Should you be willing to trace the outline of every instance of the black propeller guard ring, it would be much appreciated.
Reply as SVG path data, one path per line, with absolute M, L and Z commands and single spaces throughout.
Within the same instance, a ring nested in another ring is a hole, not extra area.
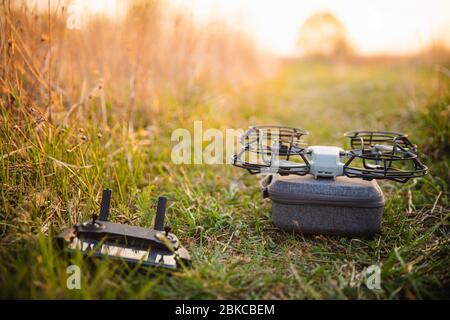
M 240 140 L 243 146 L 242 150 L 233 156 L 233 165 L 246 169 L 250 174 L 271 173 L 277 173 L 281 175 L 297 174 L 298 175 L 306 175 L 309 171 L 310 166 L 304 154 L 306 150 L 300 146 L 302 136 L 307 135 L 307 131 L 302 129 L 290 127 L 271 125 L 262 125 L 260 126 L 252 126 L 241 136 Z M 280 143 L 280 149 L 276 151 L 278 156 L 283 157 L 288 161 L 290 157 L 299 156 L 304 163 L 291 163 L 294 165 L 289 165 L 285 163 L 275 168 L 277 172 L 271 172 L 271 161 L 265 160 L 264 155 L 272 156 L 274 147 L 264 144 L 264 140 L 270 140 L 271 136 L 276 136 Z M 262 156 L 264 164 L 260 163 L 252 163 L 242 159 L 246 151 Z M 278 131 L 278 134 L 274 134 L 272 131 Z
M 412 178 L 424 176 L 429 169 L 419 161 L 417 154 L 417 146 L 410 142 L 407 135 L 399 132 L 373 131 L 352 131 L 344 134 L 349 138 L 352 149 L 349 153 L 349 158 L 344 165 L 344 175 L 351 177 L 359 177 L 367 180 L 376 179 L 387 179 L 403 183 Z M 412 162 L 413 170 L 406 170 L 393 167 L 391 164 L 401 162 Z M 359 167 L 351 166 L 355 159 L 361 159 L 364 167 Z M 367 160 L 377 161 L 377 165 L 367 164 Z M 377 150 L 376 154 L 373 150 Z

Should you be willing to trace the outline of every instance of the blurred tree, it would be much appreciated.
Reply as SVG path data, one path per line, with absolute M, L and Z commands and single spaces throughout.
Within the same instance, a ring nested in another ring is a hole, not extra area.
M 309 57 L 346 57 L 353 54 L 353 50 L 348 39 L 345 26 L 336 16 L 329 12 L 318 12 L 309 17 L 303 24 L 300 30 L 297 46 L 302 54 Z

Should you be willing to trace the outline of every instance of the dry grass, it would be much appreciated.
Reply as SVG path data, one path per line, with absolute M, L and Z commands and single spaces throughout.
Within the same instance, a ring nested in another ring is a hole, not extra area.
M 145 116 L 144 120 L 149 123 L 167 107 L 167 97 L 182 103 L 203 95 L 207 92 L 212 93 L 227 85 L 236 86 L 272 71 L 273 63 L 258 51 L 250 38 L 221 22 L 211 22 L 201 27 L 194 25 L 193 18 L 157 0 L 134 1 L 126 15 L 118 21 L 99 17 L 84 21 L 80 30 L 70 30 L 66 28 L 67 8 L 62 5 L 52 7 L 49 14 L 21 6 L 21 1 L 2 6 L 1 28 L 2 38 L 2 98 L 6 103 L 10 96 L 16 94 L 27 107 L 39 108 L 51 122 L 57 125 L 83 116 L 92 99 L 99 99 L 104 110 L 107 96 L 114 113 L 129 118 L 131 113 L 140 112 Z

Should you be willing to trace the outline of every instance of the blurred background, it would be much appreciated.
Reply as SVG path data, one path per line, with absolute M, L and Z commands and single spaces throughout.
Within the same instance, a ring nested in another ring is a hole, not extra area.
M 185 1 L 105 0 L 92 1 L 86 0 L 39 0 L 23 1 L 5 1 L 2 20 L 3 43 L 2 48 L 5 57 L 15 51 L 15 59 L 25 59 L 24 72 L 37 59 L 40 64 L 35 70 L 42 79 L 51 74 L 51 86 L 64 96 L 66 103 L 74 103 L 84 97 L 97 81 L 105 81 L 113 103 L 128 104 L 149 99 L 152 108 L 158 108 L 158 96 L 166 92 L 178 97 L 189 95 L 205 85 L 210 86 L 226 83 L 233 85 L 257 80 L 278 70 L 280 59 L 299 59 L 346 60 L 371 57 L 379 59 L 408 58 L 439 59 L 447 56 L 450 43 L 450 2 L 443 0 L 388 1 L 366 2 L 348 0 L 332 1 L 250 1 L 189 0 Z
M 346 62 L 368 59 L 387 61 L 402 58 L 442 60 L 447 57 L 450 43 L 450 2 L 443 0 L 420 1 L 379 1 L 370 3 L 349 0 L 333 1 L 245 1 L 191 0 L 186 1 L 132 0 L 101 0 L 97 1 L 79 0 L 41 0 L 23 1 L 5 1 L 2 7 L 2 56 L 12 58 L 21 65 L 24 86 L 32 84 L 30 95 L 36 98 L 40 94 L 46 95 L 44 86 L 50 86 L 53 93 L 61 98 L 65 109 L 85 99 L 97 85 L 108 91 L 107 96 L 113 106 L 123 106 L 121 111 L 130 113 L 135 107 L 159 111 L 161 97 L 167 94 L 178 99 L 195 96 L 198 92 L 220 86 L 253 83 L 280 70 L 280 62 L 303 59 Z M 12 71 L 13 65 L 3 65 L 3 79 L 16 77 Z M 56 114 L 61 107 L 51 103 Z

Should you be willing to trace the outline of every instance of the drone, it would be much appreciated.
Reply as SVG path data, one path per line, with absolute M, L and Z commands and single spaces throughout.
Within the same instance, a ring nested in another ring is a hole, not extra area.
M 243 168 L 254 174 L 304 175 L 310 174 L 316 178 L 335 178 L 339 176 L 346 176 L 350 178 L 361 178 L 365 180 L 380 179 L 391 180 L 405 184 L 409 179 L 426 175 L 428 169 L 419 159 L 417 153 L 417 146 L 411 143 L 406 134 L 396 132 L 374 131 L 354 131 L 348 132 L 343 135 L 349 139 L 351 149 L 347 151 L 339 147 L 331 146 L 305 146 L 302 138 L 309 133 L 303 129 L 281 126 L 265 125 L 263 126 L 252 126 L 240 138 L 242 149 L 233 158 L 233 164 L 238 167 Z
M 180 243 L 177 237 L 172 233 L 169 225 L 164 225 L 167 198 L 159 196 L 157 210 L 153 229 L 108 222 L 112 190 L 104 189 L 102 196 L 100 214 L 93 213 L 91 220 L 77 224 L 56 236 L 56 242 L 61 249 L 70 253 L 79 251 L 86 255 L 101 257 L 107 256 L 112 259 L 121 259 L 128 263 L 146 267 L 150 266 L 174 269 L 189 265 L 191 260 L 189 253 Z
M 381 231 L 381 222 L 385 201 L 383 193 L 376 180 L 384 179 L 404 183 L 413 178 L 424 176 L 428 169 L 419 159 L 417 153 L 417 146 L 411 143 L 406 134 L 394 132 L 374 131 L 352 131 L 344 134 L 350 141 L 350 151 L 334 146 L 308 146 L 301 140 L 309 132 L 298 128 L 275 126 L 253 126 L 241 136 L 242 149 L 233 158 L 233 165 L 245 169 L 252 174 L 267 175 L 260 182 L 262 197 L 272 199 L 272 219 L 274 224 L 281 229 L 286 231 L 305 234 L 320 234 L 370 237 Z

